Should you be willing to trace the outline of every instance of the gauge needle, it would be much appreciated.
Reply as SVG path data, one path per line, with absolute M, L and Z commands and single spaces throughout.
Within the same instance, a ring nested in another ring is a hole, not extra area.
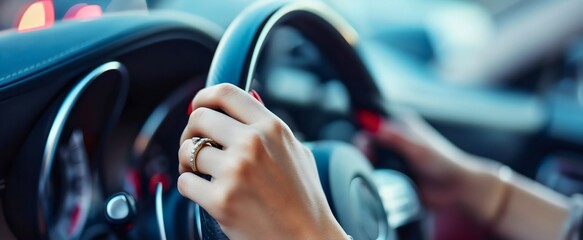
M 76 204 L 72 212 L 69 225 L 68 230 L 67 232 L 69 236 L 71 236 L 76 228 L 79 221 L 80 212 L 81 208 L 79 204 Z

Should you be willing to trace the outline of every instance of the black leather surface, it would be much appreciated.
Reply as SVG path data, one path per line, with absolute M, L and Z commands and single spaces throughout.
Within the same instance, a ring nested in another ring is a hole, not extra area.
M 207 86 L 223 83 L 230 83 L 248 91 L 251 83 L 258 58 L 273 29 L 282 26 L 290 26 L 297 29 L 320 48 L 333 61 L 333 65 L 339 70 L 344 82 L 350 89 L 355 107 L 364 106 L 383 112 L 377 102 L 361 101 L 354 96 L 367 96 L 367 99 L 374 99 L 379 94 L 374 83 L 358 57 L 354 48 L 356 39 L 347 39 L 357 36 L 350 36 L 352 28 L 323 6 L 313 2 L 274 1 L 255 4 L 247 9 L 237 17 L 227 30 L 221 41 L 213 59 L 207 82 Z M 222 232 L 216 221 L 205 211 L 201 211 L 202 238 L 206 240 L 215 239 L 228 239 Z
M 201 208 L 200 216 L 201 222 L 201 230 L 203 238 L 203 239 L 214 240 L 224 240 L 229 239 L 225 234 L 220 227 L 220 226 L 216 220 L 205 210 Z
M 246 85 L 250 83 L 250 80 L 246 78 L 250 70 L 250 63 L 252 56 L 254 50 L 263 48 L 261 46 L 257 46 L 259 37 L 266 21 L 268 21 L 270 16 L 290 1 L 274 1 L 266 3 L 256 4 L 248 8 L 238 17 L 232 23 L 223 37 L 215 54 L 207 80 L 207 86 L 223 83 L 230 83 L 249 91 Z
M 47 29 L 23 33 L 12 31 L 4 31 L 0 33 L 0 131 L 3 135 L 0 139 L 0 179 L 6 179 L 6 189 L 18 190 L 24 181 L 35 181 L 30 179 L 6 178 L 15 166 L 14 161 L 18 158 L 22 165 L 30 164 L 29 171 L 38 170 L 38 166 L 34 166 L 42 156 L 46 135 L 56 108 L 61 104 L 62 98 L 81 77 L 95 67 L 112 60 L 116 60 L 126 65 L 130 78 L 130 93 L 133 98 L 141 98 L 140 91 L 152 87 L 162 92 L 175 87 L 188 78 L 206 73 L 222 30 L 203 19 L 175 12 L 152 12 L 148 15 L 140 13 L 126 13 L 112 15 L 89 21 L 68 21 L 60 22 Z M 9 221 L 19 218 L 28 223 L 18 229 L 26 229 L 26 232 L 14 232 L 20 238 L 41 238 L 38 223 L 39 213 L 34 214 L 34 202 L 27 210 L 33 214 L 18 214 L 18 208 L 11 212 Z M 36 202 L 36 188 L 21 189 L 31 193 L 28 201 Z M 4 204 L 14 195 L 4 194 Z
M 210 86 L 223 83 L 230 83 L 249 91 L 248 86 L 251 82 L 246 78 L 246 74 L 250 71 L 249 66 L 252 53 L 257 44 L 257 38 L 266 20 L 286 2 L 281 2 L 273 2 L 266 4 L 255 5 L 255 7 L 248 9 L 238 17 L 228 29 L 226 34 L 222 40 L 216 53 L 215 53 L 207 81 L 207 86 Z M 200 213 L 202 238 L 205 240 L 224 240 L 229 239 L 222 231 L 217 221 L 205 210 L 202 207 Z
M 131 13 L 107 16 L 99 19 L 88 21 L 62 21 L 50 28 L 17 34 L 15 30 L 3 31 L 0 36 L 0 75 L 0 99 L 4 98 L 5 88 L 13 84 L 23 83 L 29 81 L 42 81 L 42 79 L 26 77 L 56 66 L 60 66 L 96 53 L 102 53 L 129 43 L 137 43 L 146 37 L 166 32 L 183 30 L 189 32 L 196 32 L 203 41 L 212 46 L 222 33 L 219 29 L 206 20 L 189 15 L 172 12 L 153 12 L 149 14 L 131 14 Z

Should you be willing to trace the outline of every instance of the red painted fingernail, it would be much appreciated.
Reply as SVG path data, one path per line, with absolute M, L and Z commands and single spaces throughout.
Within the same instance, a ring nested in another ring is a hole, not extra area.
M 375 134 L 379 132 L 381 128 L 381 125 L 384 119 L 381 115 L 378 114 L 368 110 L 358 110 L 356 113 L 356 117 L 358 122 L 364 129 L 373 134 Z
M 191 101 L 188 106 L 187 113 L 188 117 L 192 112 L 193 110 L 192 107 L 193 109 L 192 103 Z
M 258 93 L 254 90 L 252 90 L 254 89 L 250 90 L 250 94 L 258 101 L 262 104 L 264 105 L 264 104 L 261 98 Z

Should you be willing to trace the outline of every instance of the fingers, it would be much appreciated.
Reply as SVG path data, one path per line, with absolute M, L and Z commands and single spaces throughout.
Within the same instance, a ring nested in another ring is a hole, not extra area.
M 385 145 L 391 148 L 404 155 L 409 156 L 413 155 L 419 149 L 418 145 L 404 134 L 395 126 L 388 122 L 384 122 L 379 132 L 375 137 L 380 143 Z
M 215 202 L 216 196 L 215 186 L 213 186 L 213 183 L 206 180 L 190 172 L 185 172 L 180 175 L 177 181 L 178 191 L 184 196 L 197 203 L 206 209 L 212 209 L 207 207 L 211 206 Z
M 196 156 L 195 165 L 196 163 L 196 168 L 199 172 L 213 176 L 220 174 L 225 165 L 226 157 L 226 152 L 217 148 L 210 146 L 203 146 Z M 193 170 L 190 161 L 191 154 L 194 147 L 194 145 L 190 139 L 184 141 L 179 150 L 179 173 L 192 172 Z
M 437 152 L 433 151 L 433 147 L 437 144 L 434 137 L 436 133 L 432 132 L 433 128 L 414 112 L 410 111 L 401 111 L 394 115 L 394 118 L 390 121 L 383 120 L 379 132 L 375 137 L 380 143 L 393 149 L 403 155 L 408 162 L 416 166 L 422 166 L 426 164 L 429 159 L 434 159 Z
M 271 117 L 272 115 L 263 105 L 249 94 L 241 89 L 231 84 L 221 84 L 215 86 L 206 88 L 200 91 L 195 97 L 192 102 L 193 110 L 202 107 L 216 109 L 220 109 L 230 116 L 239 121 L 246 124 L 252 124 L 261 121 L 267 117 Z
M 411 138 L 415 138 L 417 140 L 428 142 L 439 142 L 443 141 L 443 137 L 431 126 L 417 113 L 409 110 L 399 112 L 395 119 L 396 124 L 400 126 L 404 132 L 406 132 Z
M 415 142 L 429 149 L 431 149 L 441 153 L 447 156 L 453 157 L 462 153 L 462 151 L 453 144 L 415 112 L 410 110 L 400 112 L 396 119 L 396 124 L 401 128 L 404 135 L 413 142 Z
M 418 115 L 414 112 L 410 111 L 399 111 L 390 122 L 385 120 L 381 126 L 379 133 L 374 137 L 381 143 L 388 147 L 392 148 L 405 156 L 406 160 L 411 163 L 421 166 L 426 165 L 429 159 L 441 158 L 454 160 L 459 158 L 459 156 L 463 156 L 464 152 L 451 143 Z
M 245 125 L 222 113 L 205 107 L 201 107 L 195 109 L 191 114 L 188 123 L 181 136 L 181 143 L 193 137 L 207 137 L 212 139 L 224 147 L 227 147 L 233 144 L 233 140 L 232 136 L 240 132 L 245 126 Z

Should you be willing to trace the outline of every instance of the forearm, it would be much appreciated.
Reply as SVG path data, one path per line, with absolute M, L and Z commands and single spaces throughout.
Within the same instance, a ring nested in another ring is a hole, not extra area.
M 491 226 L 493 231 L 509 239 L 560 239 L 563 230 L 564 224 L 568 218 L 568 198 L 516 173 L 509 175 L 507 179 L 500 175 L 499 168 L 490 163 L 486 163 L 485 170 L 473 175 L 472 185 L 466 198 L 468 202 L 464 205 L 469 206 L 469 211 L 480 221 Z
M 568 218 L 568 199 L 564 196 L 549 189 L 527 178 L 515 174 L 510 185 L 509 197 L 505 212 L 501 216 L 498 223 L 494 223 L 497 229 L 493 229 L 502 235 L 512 239 L 560 239 L 561 237 L 564 225 Z

